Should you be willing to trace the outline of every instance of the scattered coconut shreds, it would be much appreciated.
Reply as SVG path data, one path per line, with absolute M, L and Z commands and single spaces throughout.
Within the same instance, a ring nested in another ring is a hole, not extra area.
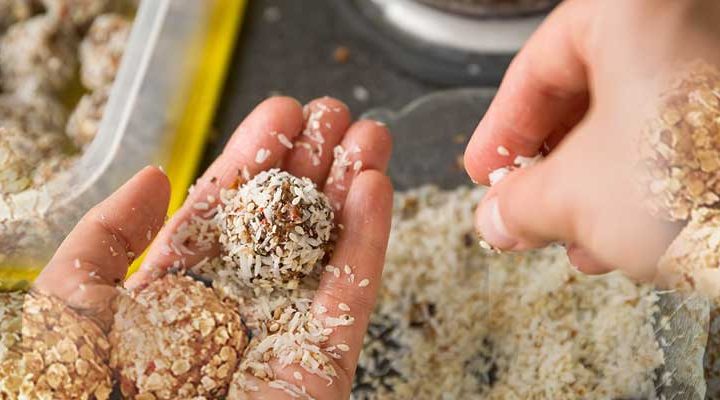
M 509 174 L 511 170 L 509 168 L 503 167 L 502 167 L 491 172 L 488 176 L 489 181 L 491 186 L 494 186 L 502 180 Z
M 369 101 L 370 97 L 370 92 L 366 87 L 359 85 L 358 85 L 353 88 L 353 95 L 356 100 L 360 102 L 365 102 Z
M 654 398 L 654 370 L 663 363 L 663 356 L 654 337 L 653 315 L 658 312 L 657 297 L 650 287 L 635 284 L 616 274 L 591 279 L 571 270 L 561 249 L 549 249 L 522 256 L 489 253 L 474 245 L 473 210 L 483 191 L 463 188 L 451 193 L 425 187 L 396 197 L 390 244 L 378 305 L 371 319 L 353 390 L 353 399 L 462 398 L 503 399 L 508 397 L 561 399 L 588 398 Z M 345 303 L 338 303 L 339 315 L 312 303 L 322 275 L 328 273 L 347 276 L 345 269 L 319 263 L 293 287 L 279 286 L 262 279 L 246 280 L 238 272 L 237 264 L 226 258 L 213 258 L 192 267 L 191 271 L 212 281 L 213 289 L 223 298 L 235 303 L 252 339 L 233 378 L 231 392 L 259 390 L 247 378 L 253 376 L 294 398 L 312 398 L 284 366 L 299 366 L 305 379 L 313 374 L 332 384 L 337 374 L 334 361 L 352 349 L 346 343 L 327 345 L 335 331 L 355 324 Z M 358 277 L 357 288 L 369 287 L 370 279 Z M 592 369 L 578 360 L 592 360 Z M 197 227 L 187 226 L 188 230 L 203 231 Z M 267 362 L 276 359 L 275 369 Z
M 473 212 L 483 193 L 482 189 L 462 188 L 451 192 L 426 187 L 396 196 L 390 243 L 377 305 L 371 318 L 360 359 L 353 390 L 354 400 L 447 399 L 581 399 L 655 398 L 655 371 L 664 361 L 654 334 L 654 315 L 659 311 L 657 296 L 650 285 L 639 285 L 618 274 L 596 277 L 587 277 L 570 269 L 562 248 L 553 248 L 521 255 L 488 253 L 474 244 Z
M 540 162 L 543 158 L 543 156 L 539 154 L 534 157 L 517 156 L 514 161 L 512 166 L 499 168 L 491 172 L 488 176 L 491 186 L 493 186 L 503 179 L 515 169 L 520 168 L 524 168 L 532 166 Z M 499 145 L 498 149 L 498 153 L 505 156 L 509 156 L 509 151 L 505 148 Z M 504 151 L 500 152 L 502 148 Z
M 215 218 L 220 231 L 219 241 L 223 249 L 223 258 L 226 262 L 236 264 L 239 276 L 246 280 L 257 279 L 286 283 L 304 277 L 317 267 L 331 247 L 334 224 L 334 214 L 326 196 L 307 178 L 298 178 L 277 169 L 261 173 L 237 190 L 221 190 L 222 205 Z
M 249 181 L 252 177 L 247 166 L 243 166 L 241 170 L 241 175 L 243 179 L 245 182 Z
M 204 202 L 198 202 L 193 204 L 193 208 L 196 210 L 202 211 L 206 211 L 210 209 L 210 205 L 208 203 Z
M 351 168 L 355 175 L 361 171 L 363 166 L 362 161 L 358 160 L 352 161 L 351 158 L 357 158 L 357 156 L 362 150 L 357 146 L 355 146 L 351 149 L 346 149 L 342 146 L 338 144 L 333 151 L 334 159 L 328 183 L 333 183 L 338 189 L 345 189 L 343 183 L 345 174 L 351 170 Z
M 306 137 L 317 144 L 325 144 L 325 139 L 321 127 L 321 121 L 326 112 L 331 111 L 323 103 L 316 103 L 315 110 L 306 109 L 307 115 L 305 127 L 302 135 Z
M 280 133 L 279 133 L 277 137 L 279 142 L 284 146 L 289 149 L 291 149 L 295 146 L 293 144 L 284 134 Z
M 258 164 L 262 164 L 266 161 L 267 161 L 271 154 L 271 151 L 267 149 L 263 148 L 262 148 L 257 151 L 255 158 L 255 162 Z
M 497 147 L 497 153 L 502 156 L 504 156 L 506 157 L 510 155 L 510 153 L 508 149 L 501 145 Z

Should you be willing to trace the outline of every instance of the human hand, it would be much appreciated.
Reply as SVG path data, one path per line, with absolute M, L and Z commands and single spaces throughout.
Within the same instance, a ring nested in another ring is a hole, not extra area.
M 116 294 L 115 286 L 121 283 L 134 256 L 141 254 L 159 230 L 140 271 L 128 280 L 126 287 L 139 290 L 178 263 L 188 266 L 218 254 L 219 247 L 181 255 L 163 251 L 163 247 L 172 242 L 176 230 L 194 215 L 206 213 L 193 207 L 199 201 L 205 201 L 209 196 L 219 199 L 219 190 L 234 185 L 245 171 L 250 175 L 277 166 L 297 176 L 308 177 L 326 193 L 335 209 L 338 224 L 343 224 L 330 265 L 354 265 L 357 281 L 353 284 L 327 273 L 323 276 L 312 305 L 330 310 L 324 317 L 337 317 L 339 301 L 348 305 L 355 320 L 353 326 L 337 328 L 324 345 L 348 344 L 350 350 L 331 362 L 338 375 L 331 387 L 323 379 L 308 374 L 298 367 L 276 368 L 277 377 L 288 382 L 295 381 L 298 373 L 302 375 L 302 383 L 313 397 L 324 399 L 349 397 L 357 361 L 379 286 L 390 227 L 393 188 L 384 173 L 390 158 L 391 140 L 385 127 L 372 121 L 362 121 L 351 124 L 351 116 L 346 106 L 336 100 L 325 98 L 311 102 L 304 117 L 300 103 L 288 98 L 272 98 L 259 105 L 242 123 L 220 156 L 197 183 L 185 204 L 163 228 L 170 190 L 165 174 L 154 168 L 145 169 L 109 198 L 88 213 L 69 236 L 36 282 L 36 287 L 47 294 L 55 296 L 110 325 L 112 316 L 108 312 L 110 303 Z M 289 396 L 257 380 L 258 392 L 232 394 L 232 398 L 247 396 L 262 398 Z M 318 122 L 315 131 L 322 135 L 322 141 L 301 133 L 309 118 Z M 350 150 L 346 162 L 335 162 L 333 150 L 338 144 Z M 256 157 L 260 148 L 271 151 L 264 160 Z M 292 150 L 278 138 L 280 132 L 293 144 Z M 357 284 L 366 278 L 368 286 Z
M 635 169 L 638 164 L 638 141 L 645 124 L 658 113 L 659 99 L 679 69 L 698 58 L 720 66 L 717 46 L 720 41 L 720 3 L 700 0 L 663 1 L 596 1 L 566 0 L 554 11 L 517 56 L 508 71 L 495 100 L 476 130 L 465 154 L 465 165 L 473 180 L 487 185 L 490 171 L 511 164 L 516 155 L 529 156 L 544 153 L 547 157 L 535 166 L 514 171 L 489 191 L 477 211 L 477 227 L 484 239 L 496 247 L 506 250 L 524 250 L 558 242 L 566 244 L 571 262 L 586 273 L 603 273 L 619 267 L 637 279 L 650 280 L 655 277 L 657 260 L 681 228 L 680 224 L 664 222 L 654 217 L 643 207 Z M 500 145 L 509 151 L 509 157 L 498 153 Z

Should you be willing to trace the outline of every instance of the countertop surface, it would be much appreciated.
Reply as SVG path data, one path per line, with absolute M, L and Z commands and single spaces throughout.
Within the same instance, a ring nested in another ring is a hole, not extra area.
M 397 109 L 426 94 L 451 87 L 425 82 L 400 70 L 390 62 L 380 48 L 350 24 L 341 14 L 333 0 L 251 0 L 229 69 L 227 80 L 214 123 L 215 134 L 207 148 L 204 165 L 216 157 L 236 127 L 254 106 L 270 95 L 279 94 L 293 96 L 304 102 L 323 96 L 333 96 L 347 103 L 356 117 L 371 109 L 382 107 Z M 335 53 L 340 46 L 346 48 L 350 55 L 345 63 L 336 60 Z

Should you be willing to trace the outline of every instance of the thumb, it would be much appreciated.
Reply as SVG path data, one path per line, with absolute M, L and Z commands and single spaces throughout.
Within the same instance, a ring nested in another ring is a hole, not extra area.
M 515 170 L 489 190 L 476 211 L 476 227 L 483 239 L 496 248 L 504 250 L 524 250 L 543 247 L 555 241 L 571 241 L 573 234 L 573 223 L 572 196 L 567 186 L 561 184 L 564 180 L 551 159 L 547 159 L 531 167 Z

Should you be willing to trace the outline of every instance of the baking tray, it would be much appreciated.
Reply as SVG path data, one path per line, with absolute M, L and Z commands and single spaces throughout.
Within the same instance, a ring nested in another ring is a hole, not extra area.
M 193 179 L 209 132 L 209 128 L 235 38 L 246 4 L 245 0 L 150 0 L 141 2 L 134 21 L 133 29 L 96 138 L 74 167 L 55 178 L 40 190 L 26 191 L 0 201 L 0 288 L 19 287 L 32 280 L 79 218 L 94 205 L 101 201 L 144 166 L 158 165 L 164 168 L 170 178 L 173 189 L 170 212 L 179 208 Z
M 496 93 L 495 89 L 479 88 L 466 88 L 434 93 L 413 102 L 399 111 L 384 109 L 372 110 L 362 117 L 379 120 L 387 124 L 392 132 L 395 148 L 404 150 L 394 154 L 389 167 L 389 173 L 396 190 L 403 191 L 431 183 L 443 189 L 451 189 L 472 184 L 460 162 L 468 141 L 478 122 L 488 108 Z M 657 371 L 658 378 L 668 373 L 672 378 L 672 384 L 665 385 L 658 379 L 656 385 L 658 398 L 680 400 L 701 400 L 705 398 L 706 385 L 703 373 L 703 358 L 707 339 L 709 312 L 709 302 L 700 296 L 684 294 L 668 291 L 658 291 L 660 310 L 655 319 L 656 336 L 664 354 L 666 364 Z M 665 320 L 669 325 L 669 329 L 661 329 Z

